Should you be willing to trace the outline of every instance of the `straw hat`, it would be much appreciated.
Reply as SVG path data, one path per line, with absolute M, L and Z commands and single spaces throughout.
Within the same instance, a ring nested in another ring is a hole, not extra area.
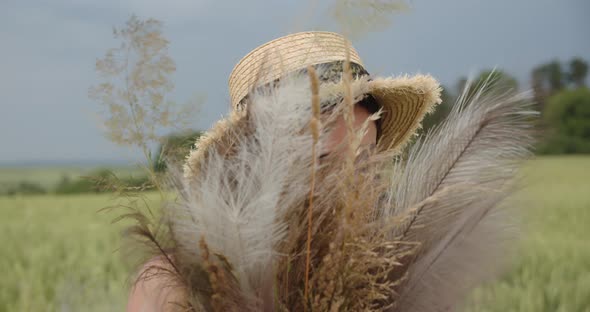
M 353 93 L 358 92 L 373 96 L 383 111 L 380 122 L 380 136 L 378 144 L 379 150 L 401 150 L 420 126 L 424 116 L 433 110 L 434 106 L 440 102 L 440 85 L 431 75 L 422 75 L 394 77 L 370 77 L 358 54 L 347 39 L 337 33 L 312 31 L 297 33 L 278 38 L 260 46 L 242 58 L 234 68 L 229 78 L 229 90 L 232 107 L 235 112 L 241 105 L 247 105 L 248 94 L 257 87 L 264 86 L 279 81 L 284 75 L 303 70 L 309 66 L 322 67 L 320 81 L 327 82 L 339 82 L 342 77 L 344 63 L 349 56 L 351 71 L 355 80 Z M 198 149 L 192 152 L 187 161 L 186 169 L 198 164 L 206 146 L 221 138 L 228 125 L 238 122 L 239 117 L 235 115 L 219 123 L 197 142 Z

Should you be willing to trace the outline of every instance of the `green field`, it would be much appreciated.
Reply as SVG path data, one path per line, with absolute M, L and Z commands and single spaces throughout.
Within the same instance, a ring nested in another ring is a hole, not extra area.
M 121 226 L 109 224 L 114 214 L 96 212 L 110 203 L 108 195 L 87 195 L 61 196 L 47 195 L 24 197 L 0 197 L 0 231 L 3 241 L 0 247 L 0 311 L 123 311 L 125 304 L 127 270 L 117 250 L 120 245 L 119 233 Z M 513 268 L 498 281 L 476 291 L 468 311 L 590 311 L 590 231 L 587 227 L 590 221 L 590 157 L 547 157 L 530 162 L 527 167 L 527 187 L 519 193 L 518 200 L 523 203 L 523 239 Z
M 0 198 L 0 226 L 3 242 L 0 246 L 0 270 L 3 276 L 0 280 L 0 311 L 121 311 L 124 299 L 124 288 L 126 271 L 119 256 L 115 251 L 119 244 L 119 228 L 110 224 L 111 215 L 95 212 L 108 204 L 108 196 L 82 195 L 83 196 L 39 196 L 8 198 Z
M 525 203 L 526 210 L 522 211 L 523 225 L 523 238 L 518 257 L 512 269 L 500 281 L 476 291 L 475 296 L 476 304 L 472 305 L 471 311 L 586 311 L 590 310 L 590 157 L 544 157 L 531 162 L 526 169 L 528 186 L 518 194 L 518 199 Z

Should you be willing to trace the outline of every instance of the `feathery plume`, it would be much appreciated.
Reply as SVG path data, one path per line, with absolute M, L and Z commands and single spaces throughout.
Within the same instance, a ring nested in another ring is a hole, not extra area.
M 164 215 L 158 224 L 167 230 L 168 247 L 156 248 L 156 253 L 165 254 L 174 268 L 167 271 L 187 293 L 186 304 L 196 311 L 439 311 L 458 307 L 470 286 L 480 282 L 494 270 L 494 258 L 504 257 L 503 241 L 508 237 L 509 213 L 500 208 L 510 194 L 519 163 L 528 157 L 532 139 L 528 97 L 511 93 L 499 93 L 493 85 L 486 85 L 470 98 L 465 95 L 442 124 L 413 145 L 405 158 L 394 160 L 393 152 L 378 152 L 359 145 L 370 120 L 357 131 L 349 125 L 349 150 L 343 155 L 329 155 L 318 161 L 315 149 L 323 147 L 335 118 L 351 112 L 340 105 L 327 115 L 320 115 L 320 104 L 337 98 L 346 102 L 359 97 L 355 84 L 317 85 L 317 74 L 311 70 L 283 78 L 279 84 L 267 89 L 255 90 L 246 108 L 222 123 L 223 135 L 209 144 L 199 168 L 191 168 L 193 173 L 188 180 L 178 171 L 171 173 L 171 185 L 178 198 L 164 206 Z M 158 238 L 145 231 L 136 231 L 158 246 Z M 141 224 L 149 224 L 142 217 L 134 216 Z

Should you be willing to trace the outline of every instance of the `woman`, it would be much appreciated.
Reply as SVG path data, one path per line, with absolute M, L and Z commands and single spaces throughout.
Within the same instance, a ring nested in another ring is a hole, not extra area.
M 393 161 L 416 132 L 424 116 L 440 102 L 440 85 L 430 76 L 376 78 L 369 75 L 356 52 L 344 37 L 326 32 L 303 32 L 281 37 L 254 49 L 238 63 L 230 76 L 229 86 L 233 112 L 200 138 L 185 164 L 184 173 L 174 185 L 181 199 L 165 207 L 163 220 L 169 244 L 159 243 L 145 226 L 136 232 L 160 250 L 140 269 L 129 299 L 128 311 L 212 311 L 389 310 L 446 311 L 457 306 L 469 288 L 481 280 L 486 261 L 505 219 L 489 219 L 505 195 L 514 170 L 503 170 L 527 154 L 528 125 L 521 116 L 528 114 L 519 97 L 478 95 L 459 104 L 440 128 L 410 150 L 407 162 Z

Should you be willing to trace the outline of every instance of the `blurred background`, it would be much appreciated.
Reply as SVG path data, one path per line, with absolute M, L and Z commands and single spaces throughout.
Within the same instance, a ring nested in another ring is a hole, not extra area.
M 4 0 L 0 4 L 0 169 L 0 232 L 4 240 L 0 247 L 0 311 L 121 311 L 125 306 L 129 268 L 119 254 L 121 224 L 110 224 L 115 215 L 98 211 L 118 201 L 112 187 L 97 188 L 97 181 L 113 181 L 144 190 L 151 173 L 166 171 L 160 157 L 183 158 L 196 138 L 230 110 L 227 78 L 238 60 L 257 46 L 282 35 L 302 30 L 330 30 L 349 35 L 371 75 L 402 75 L 406 73 L 430 73 L 444 85 L 443 104 L 425 122 L 425 131 L 444 118 L 468 80 L 483 81 L 494 68 L 493 79 L 511 88 L 531 93 L 540 112 L 540 140 L 536 148 L 537 157 L 526 164 L 525 186 L 516 197 L 527 203 L 522 211 L 523 234 L 510 270 L 497 281 L 476 290 L 466 306 L 467 311 L 590 311 L 590 230 L 585 229 L 590 219 L 590 93 L 589 86 L 590 40 L 590 2 L 586 0 L 521 0 L 517 1 L 417 0 L 402 2 L 361 0 L 355 1 L 247 1 L 169 0 L 87 1 L 83 0 L 27 1 Z M 142 130 L 125 127 L 132 123 L 128 112 L 117 105 L 130 99 L 109 89 L 124 85 L 125 66 L 142 59 L 141 49 L 129 56 L 129 43 L 150 32 L 157 35 L 144 43 L 146 50 L 157 52 L 162 80 L 146 88 L 139 77 L 133 82 L 137 92 L 153 87 L 159 97 L 146 100 L 150 103 L 162 103 L 163 110 L 141 112 Z M 375 3 L 393 3 L 379 6 L 383 12 L 374 12 Z M 146 198 L 158 200 L 147 190 Z M 355 7 L 344 15 L 342 8 Z

